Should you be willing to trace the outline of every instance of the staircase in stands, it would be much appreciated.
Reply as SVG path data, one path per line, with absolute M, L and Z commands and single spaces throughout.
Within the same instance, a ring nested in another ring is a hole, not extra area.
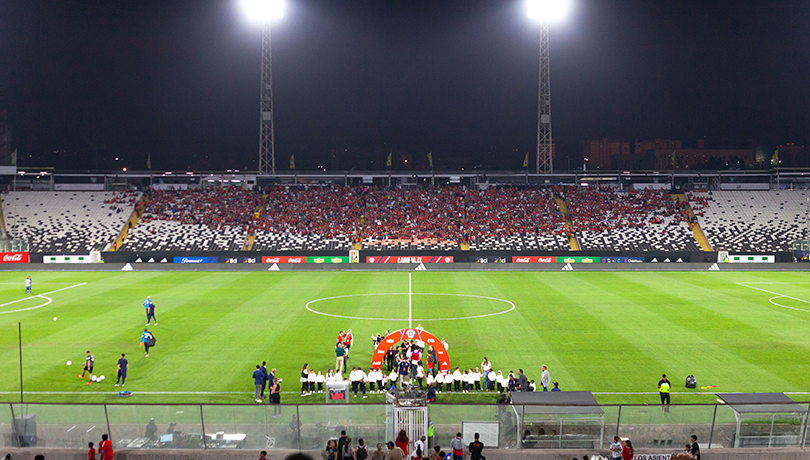
M 692 225 L 693 236 L 704 252 L 711 252 L 712 250 L 711 246 L 701 228 L 698 222 L 695 221 Z M 689 217 L 694 219 L 695 215 L 693 210 L 685 194 L 674 194 L 670 196 L 676 202 L 686 203 Z
M 122 229 L 114 243 L 109 249 L 111 251 L 116 251 L 121 248 L 122 245 L 128 236 L 129 231 L 136 226 L 139 221 L 140 217 L 145 211 L 149 203 L 148 197 L 144 194 L 133 209 L 132 213 Z
M 572 251 L 580 251 L 580 247 L 578 241 L 574 232 L 573 231 L 573 225 L 571 220 L 568 215 L 567 205 L 563 199 L 559 196 L 555 196 L 555 200 L 565 221 L 565 228 L 570 231 L 568 239 Z

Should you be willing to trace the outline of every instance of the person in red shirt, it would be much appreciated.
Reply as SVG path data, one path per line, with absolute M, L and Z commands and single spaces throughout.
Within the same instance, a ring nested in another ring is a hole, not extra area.
M 341 330 L 338 335 L 337 338 L 337 343 L 344 343 L 344 340 L 346 336 L 346 334 Z
M 95 455 L 96 457 L 96 451 L 94 447 L 94 443 L 90 442 L 88 445 L 89 449 L 87 458 L 89 459 L 87 460 L 96 460 Z
M 99 460 L 113 460 L 113 455 L 114 455 L 111 442 L 108 438 L 108 434 L 102 434 L 102 441 L 99 446 Z
M 344 342 L 346 350 L 347 356 L 350 348 L 353 342 L 353 336 L 352 331 L 350 328 L 345 335 L 344 340 Z

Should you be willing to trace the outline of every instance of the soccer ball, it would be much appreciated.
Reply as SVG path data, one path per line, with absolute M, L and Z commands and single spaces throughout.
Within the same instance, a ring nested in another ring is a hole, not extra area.
M 91 377 L 91 379 L 93 382 L 97 382 L 98 380 L 97 375 L 96 377 L 95 375 Z
M 106 378 L 105 375 L 101 375 L 98 379 L 99 382 L 103 381 Z
M 68 360 L 66 364 L 68 366 L 72 365 L 72 361 Z
M 59 318 L 55 317 L 54 316 L 53 321 L 57 321 L 57 319 Z

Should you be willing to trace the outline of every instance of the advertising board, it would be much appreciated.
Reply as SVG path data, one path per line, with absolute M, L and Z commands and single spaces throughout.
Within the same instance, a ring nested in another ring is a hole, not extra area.
M 219 257 L 191 257 L 185 256 L 183 257 L 173 257 L 173 263 L 190 264 L 218 263 L 219 263 Z
M 560 259 L 556 256 L 512 256 L 512 263 L 556 263 Z
M 409 264 L 416 263 L 454 263 L 454 256 L 366 256 L 366 263 L 405 263 Z
M 0 263 L 29 263 L 29 252 L 2 252 L 0 255 Z
M 307 256 L 306 259 L 306 263 L 314 263 L 318 264 L 331 263 L 349 263 L 349 256 Z
M 301 256 L 262 256 L 262 263 L 267 264 L 281 263 L 290 264 L 299 264 L 307 262 L 307 257 Z

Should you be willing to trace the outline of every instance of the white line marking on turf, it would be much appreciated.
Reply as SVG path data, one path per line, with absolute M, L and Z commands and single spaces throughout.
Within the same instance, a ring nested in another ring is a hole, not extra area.
M 37 309 L 45 306 L 52 303 L 52 299 L 45 295 L 65 290 L 70 289 L 81 286 L 87 284 L 86 282 L 71 286 L 28 297 L 9 302 L 2 304 L 0 304 L 0 308 L 13 304 L 34 298 L 38 297 L 43 299 L 47 299 L 46 303 L 36 306 L 22 309 L 7 311 L 0 311 L 0 314 L 5 314 L 25 311 Z
M 409 323 L 409 328 L 412 328 L 412 280 L 411 273 L 409 273 L 409 280 L 408 295 L 409 317 L 408 319 Z
M 774 302 L 773 300 L 779 298 L 787 298 L 802 302 L 810 305 L 810 301 L 805 300 L 790 296 L 771 291 L 737 282 L 735 284 L 745 287 L 774 295 L 775 297 L 770 298 L 769 301 L 773 305 L 789 309 L 805 312 L 810 312 L 810 310 L 803 309 L 784 305 Z
M 325 316 L 346 319 L 374 320 L 397 321 L 403 321 L 403 318 L 387 318 L 363 317 L 331 314 L 313 310 L 310 305 L 317 302 L 336 299 L 356 297 L 375 296 L 408 295 L 408 293 L 366 293 L 364 294 L 357 294 L 336 296 L 317 299 L 308 302 L 305 306 L 306 309 L 313 313 Z M 441 296 L 451 296 L 477 298 L 502 302 L 509 304 L 512 308 L 499 312 L 472 316 L 449 318 L 423 318 L 425 319 L 416 318 L 417 321 L 435 321 L 456 320 L 473 319 L 494 316 L 504 314 L 510 312 L 517 307 L 513 302 L 503 299 L 484 296 L 464 294 L 434 293 L 415 293 L 412 295 Z

